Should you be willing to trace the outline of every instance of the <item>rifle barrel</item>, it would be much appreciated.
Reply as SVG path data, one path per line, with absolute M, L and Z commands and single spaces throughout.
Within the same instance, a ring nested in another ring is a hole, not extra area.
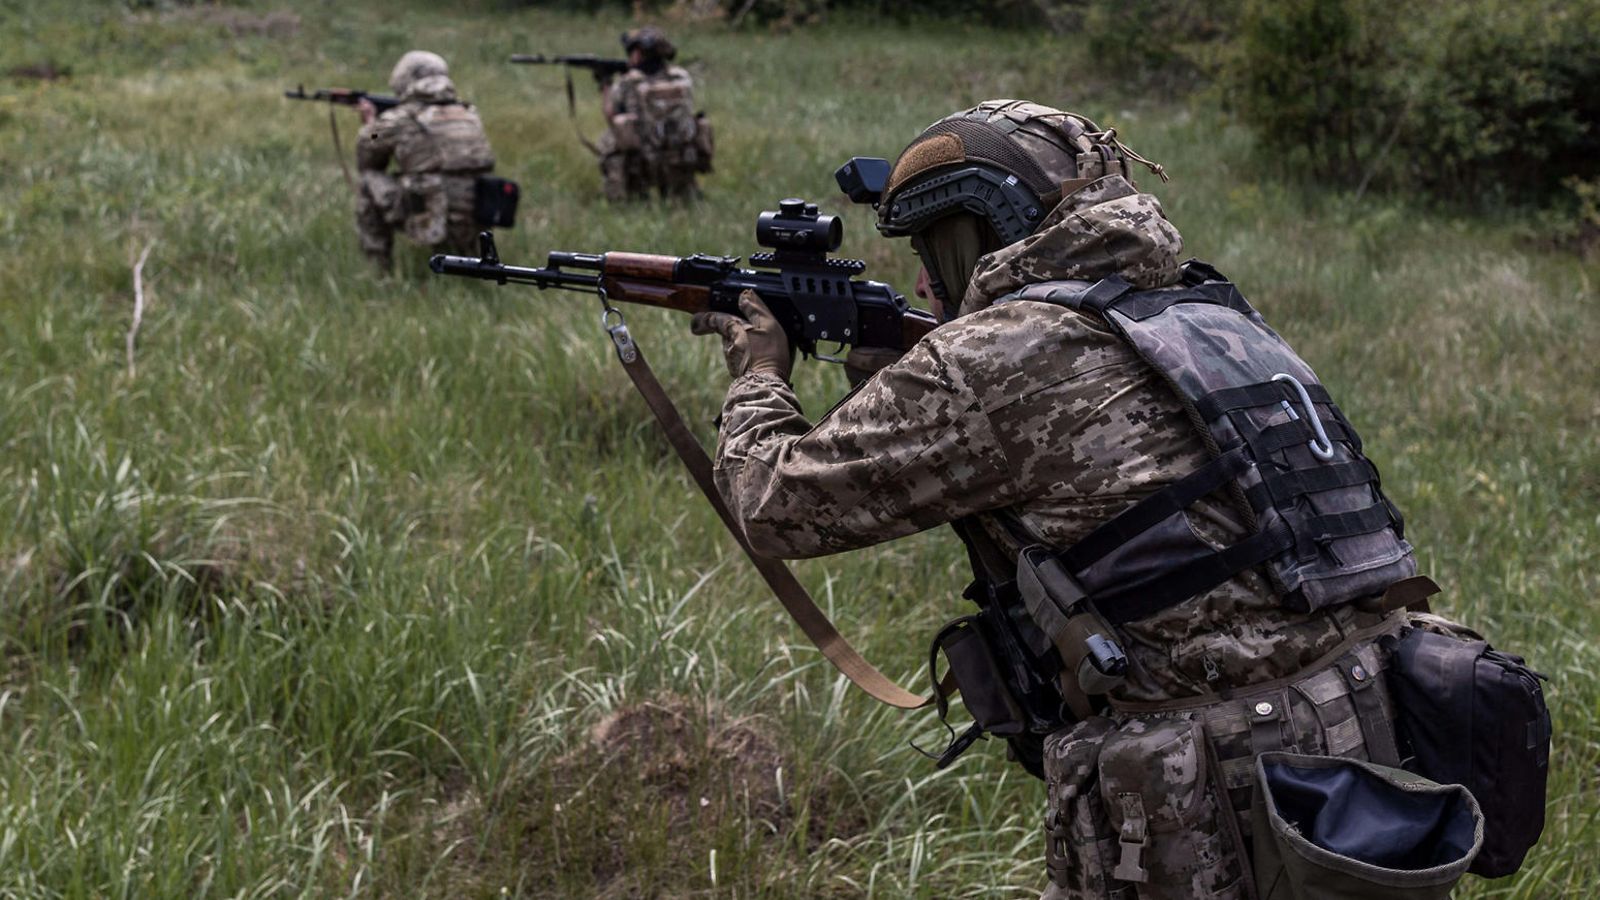
M 479 258 L 439 254 L 432 257 L 429 264 L 434 273 L 494 281 L 501 284 L 511 283 L 526 284 L 541 288 L 596 289 L 599 285 L 601 276 L 564 272 L 559 267 L 537 268 L 509 266 Z M 595 265 L 581 267 L 600 269 L 600 257 L 583 254 L 562 254 L 579 260 L 586 257 L 596 261 Z

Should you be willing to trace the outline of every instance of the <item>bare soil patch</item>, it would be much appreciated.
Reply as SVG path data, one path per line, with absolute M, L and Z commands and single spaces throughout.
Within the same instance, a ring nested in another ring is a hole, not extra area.
M 196 6 L 173 11 L 164 16 L 168 21 L 191 22 L 220 27 L 235 37 L 261 37 L 286 38 L 295 35 L 301 28 L 301 18 L 297 13 L 287 10 L 273 10 L 262 12 L 217 6 Z
M 15 66 L 9 69 L 5 73 L 8 77 L 23 80 L 31 80 L 52 81 L 69 77 L 71 73 L 70 68 L 59 65 L 53 61 L 46 61 Z
M 757 718 L 730 718 L 713 706 L 696 704 L 682 698 L 667 696 L 617 710 L 594 727 L 589 736 L 589 747 L 563 758 L 557 765 L 587 779 L 598 761 L 607 778 L 628 783 L 670 810 L 673 829 L 724 816 L 730 803 L 742 801 L 738 814 L 754 816 L 781 828 L 786 810 L 780 782 L 784 758 L 773 736 Z M 701 789 L 719 796 L 705 796 Z

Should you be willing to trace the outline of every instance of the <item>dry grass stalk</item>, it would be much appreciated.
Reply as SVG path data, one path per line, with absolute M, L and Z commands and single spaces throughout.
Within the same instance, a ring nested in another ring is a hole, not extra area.
M 131 325 L 126 336 L 126 357 L 128 374 L 130 378 L 136 375 L 135 347 L 138 333 L 141 325 L 145 305 L 142 274 L 143 268 L 156 242 L 153 237 L 146 245 L 133 266 L 134 307 Z

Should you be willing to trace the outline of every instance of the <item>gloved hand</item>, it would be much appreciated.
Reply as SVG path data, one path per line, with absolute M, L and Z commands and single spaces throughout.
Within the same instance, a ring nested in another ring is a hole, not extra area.
M 722 337 L 723 349 L 730 374 L 736 378 L 749 372 L 773 374 L 788 382 L 792 372 L 792 355 L 787 336 L 776 319 L 754 291 L 746 290 L 739 296 L 739 307 L 744 317 L 718 312 L 703 312 L 695 314 L 691 320 L 691 332 L 700 335 L 716 333 Z
M 899 360 L 904 354 L 903 350 L 881 347 L 852 347 L 845 358 L 844 368 L 849 384 L 853 388 L 870 377 L 881 369 Z

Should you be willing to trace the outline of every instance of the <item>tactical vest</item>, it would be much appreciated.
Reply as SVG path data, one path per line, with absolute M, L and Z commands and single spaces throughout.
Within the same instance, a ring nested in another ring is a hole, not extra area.
M 1096 282 L 1057 281 L 1030 285 L 996 302 L 1033 301 L 1065 306 L 1101 318 L 1169 385 L 1206 443 L 1211 462 L 1131 506 L 1064 551 L 1027 545 L 1015 561 L 997 561 L 994 547 L 974 522 L 957 523 L 978 577 L 968 594 L 981 611 L 948 624 L 935 639 L 930 666 L 944 650 L 975 724 L 937 758 L 946 765 L 984 732 L 1004 736 L 1029 770 L 1042 735 L 1089 714 L 1089 698 L 1113 690 L 1127 664 L 1116 641 L 1116 626 L 1144 619 L 1209 591 L 1248 568 L 1264 570 L 1287 609 L 1304 613 L 1376 595 L 1416 573 L 1412 547 L 1404 540 L 1402 516 L 1381 492 L 1377 470 L 1363 454 L 1360 438 L 1307 365 L 1227 280 L 1207 264 L 1189 261 L 1178 285 L 1139 291 L 1118 275 Z M 1220 491 L 1231 497 L 1250 533 L 1220 550 L 1198 537 L 1186 511 L 1201 498 Z M 995 517 L 1008 528 L 1015 518 L 1004 511 Z
M 1212 457 L 1211 462 L 1107 521 L 1059 556 L 1103 616 L 1113 624 L 1136 621 L 1208 591 L 1246 569 L 1263 566 L 1287 609 L 1304 613 L 1376 594 L 1416 572 L 1413 549 L 1403 538 L 1403 518 L 1381 491 L 1377 469 L 1363 454 L 1361 439 L 1308 366 L 1225 278 L 1204 262 L 1189 261 L 1178 285 L 1141 292 L 1117 275 L 1096 283 L 1050 282 L 1031 285 L 1001 300 L 1047 302 L 1094 314 L 1120 335 L 1169 385 L 1200 432 Z M 1184 512 L 1201 497 L 1226 488 L 1253 533 L 1221 551 L 1197 538 Z
M 666 165 L 692 168 L 700 163 L 701 150 L 697 137 L 701 122 L 694 108 L 692 82 L 687 73 L 676 67 L 671 67 L 656 76 L 639 78 L 632 90 L 637 100 L 637 121 L 639 144 L 645 153 Z
M 411 115 L 418 131 L 399 143 L 395 151 L 396 164 L 402 173 L 476 174 L 493 170 L 495 161 L 479 116 L 472 107 L 457 102 L 424 104 Z

